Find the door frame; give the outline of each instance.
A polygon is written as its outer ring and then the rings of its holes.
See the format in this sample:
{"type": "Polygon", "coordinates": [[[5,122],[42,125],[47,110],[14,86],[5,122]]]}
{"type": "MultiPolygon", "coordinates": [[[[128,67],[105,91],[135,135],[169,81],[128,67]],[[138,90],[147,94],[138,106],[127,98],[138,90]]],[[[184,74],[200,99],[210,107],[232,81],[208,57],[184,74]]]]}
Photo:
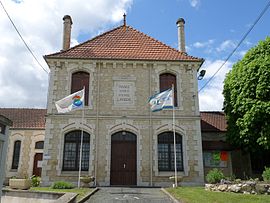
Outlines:
{"type": "Polygon", "coordinates": [[[143,184],[140,182],[142,182],[139,174],[140,174],[141,171],[139,170],[141,167],[140,145],[140,143],[141,135],[134,129],[138,129],[134,126],[130,125],[131,129],[126,126],[130,124],[126,124],[125,127],[125,128],[120,125],[117,126],[117,130],[115,129],[109,133],[107,134],[108,146],[109,146],[107,149],[107,166],[105,170],[107,171],[107,175],[105,179],[104,185],[110,186],[111,184],[110,179],[111,181],[111,161],[112,155],[111,157],[112,143],[112,135],[114,135],[116,133],[123,131],[129,132],[135,135],[136,137],[136,185],[133,186],[137,186],[143,184]],[[131,130],[132,129],[134,130],[131,130]]]}

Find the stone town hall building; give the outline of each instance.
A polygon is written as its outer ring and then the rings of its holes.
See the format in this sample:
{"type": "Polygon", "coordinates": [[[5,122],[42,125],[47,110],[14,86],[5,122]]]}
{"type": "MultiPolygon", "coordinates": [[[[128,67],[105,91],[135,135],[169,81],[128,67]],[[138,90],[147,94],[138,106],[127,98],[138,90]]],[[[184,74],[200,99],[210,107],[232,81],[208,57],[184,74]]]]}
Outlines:
{"type": "Polygon", "coordinates": [[[45,59],[50,68],[50,80],[49,84],[43,161],[42,178],[44,184],[48,185],[57,180],[77,181],[79,165],[80,129],[83,128],[84,134],[83,140],[82,175],[92,175],[96,177],[96,184],[100,186],[118,185],[159,186],[168,185],[172,182],[168,178],[174,174],[172,110],[165,110],[158,112],[151,112],[148,103],[149,96],[169,88],[174,84],[176,130],[177,164],[178,175],[183,177],[183,182],[189,184],[202,183],[204,179],[199,106],[198,108],[197,73],[204,59],[188,56],[185,51],[184,27],[185,21],[181,19],[177,20],[179,44],[179,50],[170,47],[125,24],[125,19],[123,25],[104,33],[74,47],[70,48],[70,37],[72,21],[70,16],[64,16],[63,50],[57,53],[46,55],[45,59]],[[82,116],[82,111],[80,110],[65,114],[58,114],[55,105],[56,101],[85,87],[86,93],[83,124],[81,124],[82,116]]]}

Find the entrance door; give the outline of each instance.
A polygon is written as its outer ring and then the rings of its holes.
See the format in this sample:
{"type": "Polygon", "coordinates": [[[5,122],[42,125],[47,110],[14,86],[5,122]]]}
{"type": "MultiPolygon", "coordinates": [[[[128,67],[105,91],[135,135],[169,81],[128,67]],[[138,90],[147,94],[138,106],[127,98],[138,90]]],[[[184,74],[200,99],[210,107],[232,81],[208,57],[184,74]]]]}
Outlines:
{"type": "Polygon", "coordinates": [[[111,185],[137,185],[137,167],[136,160],[137,162],[136,149],[136,135],[132,133],[124,131],[120,132],[118,132],[112,135],[111,148],[111,166],[110,181],[111,185]]]}
{"type": "Polygon", "coordinates": [[[42,163],[43,157],[43,153],[36,153],[34,157],[33,171],[33,175],[41,177],[42,163]]]}

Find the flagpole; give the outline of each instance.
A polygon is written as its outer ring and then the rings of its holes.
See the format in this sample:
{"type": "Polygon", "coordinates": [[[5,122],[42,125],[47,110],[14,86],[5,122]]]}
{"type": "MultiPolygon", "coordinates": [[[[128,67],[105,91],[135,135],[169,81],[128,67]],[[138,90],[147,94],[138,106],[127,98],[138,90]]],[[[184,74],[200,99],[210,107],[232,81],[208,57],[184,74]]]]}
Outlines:
{"type": "MultiPolygon", "coordinates": [[[[84,111],[85,99],[84,97],[83,103],[82,113],[81,128],[81,135],[80,142],[81,140],[80,145],[80,149],[79,164],[79,168],[78,183],[78,188],[80,188],[80,184],[81,170],[82,154],[83,137],[83,127],[84,115],[84,111]]],[[[84,90],[84,95],[85,97],[85,87],[83,88],[84,90]]]]}
{"type": "Polygon", "coordinates": [[[173,129],[174,145],[174,160],[175,176],[175,185],[173,186],[177,187],[177,169],[176,154],[176,142],[175,127],[175,108],[174,93],[174,84],[172,84],[172,92],[173,108],[173,129]]]}

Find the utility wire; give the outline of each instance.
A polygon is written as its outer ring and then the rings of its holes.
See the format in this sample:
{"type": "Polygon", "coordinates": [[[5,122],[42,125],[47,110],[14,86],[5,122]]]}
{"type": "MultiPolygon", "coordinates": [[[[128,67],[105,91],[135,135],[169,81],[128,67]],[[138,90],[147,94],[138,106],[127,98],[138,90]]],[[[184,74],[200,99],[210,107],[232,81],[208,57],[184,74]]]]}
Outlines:
{"type": "Polygon", "coordinates": [[[270,5],[270,0],[265,7],[257,18],[253,24],[250,28],[242,38],[235,48],[233,50],[228,56],[226,59],[218,69],[208,81],[202,86],[198,92],[199,92],[206,87],[209,83],[221,69],[226,63],[229,59],[235,52],[239,46],[240,46],[245,39],[255,26],[267,10],[268,9],[270,5]]]}
{"type": "Polygon", "coordinates": [[[38,64],[48,75],[48,72],[41,64],[38,60],[34,53],[33,52],[27,44],[22,36],[15,25],[10,16],[6,10],[1,0],[0,3],[7,16],[12,24],[17,33],[21,39],[28,50],[38,64]]]}

